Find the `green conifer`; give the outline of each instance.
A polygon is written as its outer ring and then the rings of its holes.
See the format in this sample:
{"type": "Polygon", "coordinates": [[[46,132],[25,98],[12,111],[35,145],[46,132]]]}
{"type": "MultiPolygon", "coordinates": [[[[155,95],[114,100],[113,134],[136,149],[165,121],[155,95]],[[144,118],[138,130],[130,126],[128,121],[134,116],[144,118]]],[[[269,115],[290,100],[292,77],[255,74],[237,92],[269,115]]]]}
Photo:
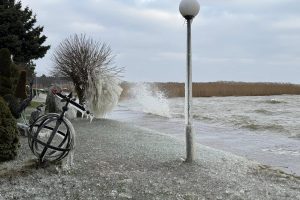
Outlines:
{"type": "Polygon", "coordinates": [[[17,128],[16,121],[13,117],[6,103],[2,97],[0,97],[0,161],[4,161],[14,159],[17,155],[18,149],[20,145],[19,142],[19,136],[17,128]]]}
{"type": "Polygon", "coordinates": [[[22,100],[26,99],[27,98],[26,91],[26,71],[21,71],[18,83],[16,89],[15,93],[15,97],[20,98],[22,100]]]}
{"type": "Polygon", "coordinates": [[[11,73],[11,63],[12,65],[11,59],[11,55],[9,50],[5,48],[1,49],[0,50],[0,96],[4,96],[8,94],[12,94],[12,90],[11,73]]]}

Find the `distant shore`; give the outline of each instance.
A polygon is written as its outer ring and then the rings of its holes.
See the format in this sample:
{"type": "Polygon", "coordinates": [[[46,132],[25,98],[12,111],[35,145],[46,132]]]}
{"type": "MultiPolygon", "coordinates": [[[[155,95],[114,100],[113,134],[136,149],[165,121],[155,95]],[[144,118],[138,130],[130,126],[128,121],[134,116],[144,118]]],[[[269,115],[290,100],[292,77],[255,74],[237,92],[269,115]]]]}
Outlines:
{"type": "MultiPolygon", "coordinates": [[[[210,97],[214,96],[218,97],[233,96],[260,96],[281,95],[285,94],[292,95],[300,95],[300,84],[285,83],[275,82],[245,82],[223,81],[219,81],[215,82],[193,82],[193,97],[210,97]]],[[[153,91],[163,91],[166,97],[184,97],[184,83],[178,82],[148,82],[140,83],[124,81],[121,84],[123,90],[121,98],[125,98],[130,97],[131,89],[137,85],[144,84],[148,84],[153,91]]],[[[52,84],[58,85],[62,88],[67,89],[70,91],[74,91],[72,82],[68,79],[63,77],[37,77],[37,84],[38,82],[37,88],[43,89],[47,88],[52,84]]],[[[33,88],[36,88],[35,84],[33,88]]]]}
{"type": "MultiPolygon", "coordinates": [[[[219,81],[221,82],[196,83],[193,83],[193,97],[215,97],[238,96],[262,96],[281,95],[285,94],[290,95],[300,95],[300,85],[296,84],[284,83],[267,83],[259,82],[255,83],[247,82],[225,82],[219,81]]],[[[166,96],[170,98],[175,97],[184,97],[185,93],[184,83],[172,82],[153,82],[148,83],[144,83],[150,85],[152,91],[163,91],[166,96]]],[[[122,84],[123,92],[121,96],[123,98],[130,97],[130,90],[136,86],[136,83],[123,82],[122,84]]]]}

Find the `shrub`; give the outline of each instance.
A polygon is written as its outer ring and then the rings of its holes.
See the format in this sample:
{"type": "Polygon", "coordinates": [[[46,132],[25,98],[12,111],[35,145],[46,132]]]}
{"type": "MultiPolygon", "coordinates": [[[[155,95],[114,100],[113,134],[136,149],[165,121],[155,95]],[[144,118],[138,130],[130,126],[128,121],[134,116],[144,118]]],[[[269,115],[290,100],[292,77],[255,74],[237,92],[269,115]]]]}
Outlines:
{"type": "Polygon", "coordinates": [[[2,97],[0,97],[0,161],[4,161],[14,159],[17,155],[18,149],[20,145],[19,142],[19,137],[17,128],[16,121],[13,117],[6,103],[2,97]]]}
{"type": "Polygon", "coordinates": [[[11,66],[11,76],[10,80],[11,78],[12,88],[12,92],[16,91],[16,88],[19,80],[20,74],[21,70],[22,72],[22,67],[18,66],[14,63],[12,63],[11,66]]]}
{"type": "Polygon", "coordinates": [[[56,98],[54,94],[52,92],[53,88],[54,89],[62,90],[56,86],[51,86],[49,89],[46,99],[45,106],[45,113],[58,113],[60,112],[60,108],[59,108],[57,103],[56,102],[56,98]]]}
{"type": "Polygon", "coordinates": [[[14,95],[10,94],[8,94],[3,97],[7,104],[8,108],[9,108],[11,113],[15,119],[17,119],[21,117],[19,110],[19,103],[17,99],[14,95]]]}
{"type": "MultiPolygon", "coordinates": [[[[1,48],[3,49],[0,49],[0,95],[4,98],[7,103],[12,115],[16,118],[20,118],[20,113],[18,113],[19,103],[18,99],[14,96],[14,91],[16,87],[16,83],[18,74],[19,74],[17,66],[13,63],[11,59],[11,55],[9,50],[5,48],[1,48]]],[[[25,76],[25,80],[26,82],[26,78],[25,76]]]]}
{"type": "Polygon", "coordinates": [[[26,71],[21,71],[17,86],[15,91],[15,95],[16,97],[21,99],[22,100],[27,98],[26,91],[26,71]]]}
{"type": "Polygon", "coordinates": [[[4,48],[5,49],[0,49],[0,95],[3,96],[7,94],[11,94],[12,92],[11,72],[11,64],[12,64],[11,60],[11,56],[9,50],[4,48]]]}

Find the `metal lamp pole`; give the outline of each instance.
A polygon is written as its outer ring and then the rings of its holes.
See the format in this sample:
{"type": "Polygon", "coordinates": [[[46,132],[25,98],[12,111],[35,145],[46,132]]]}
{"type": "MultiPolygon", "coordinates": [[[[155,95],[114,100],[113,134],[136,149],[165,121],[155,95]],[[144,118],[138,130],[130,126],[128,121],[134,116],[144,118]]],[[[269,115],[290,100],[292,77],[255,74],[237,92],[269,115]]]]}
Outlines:
{"type": "Polygon", "coordinates": [[[193,162],[195,159],[195,145],[193,128],[192,123],[192,64],[191,59],[192,55],[191,46],[191,26],[193,18],[199,13],[200,7],[199,3],[195,0],[182,0],[180,3],[179,8],[180,12],[182,15],[187,21],[187,66],[186,71],[185,94],[185,122],[186,144],[186,162],[193,162]]]}

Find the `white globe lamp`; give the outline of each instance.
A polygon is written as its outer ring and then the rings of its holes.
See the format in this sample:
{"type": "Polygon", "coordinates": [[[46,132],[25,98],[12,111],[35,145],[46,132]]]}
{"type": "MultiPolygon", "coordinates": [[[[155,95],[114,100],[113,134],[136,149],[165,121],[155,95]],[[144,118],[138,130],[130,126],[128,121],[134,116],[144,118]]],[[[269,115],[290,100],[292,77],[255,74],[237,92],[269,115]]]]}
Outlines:
{"type": "Polygon", "coordinates": [[[184,18],[188,20],[188,19],[192,19],[199,13],[200,9],[200,5],[197,0],[183,0],[180,2],[179,9],[179,10],[181,14],[184,18]]]}

